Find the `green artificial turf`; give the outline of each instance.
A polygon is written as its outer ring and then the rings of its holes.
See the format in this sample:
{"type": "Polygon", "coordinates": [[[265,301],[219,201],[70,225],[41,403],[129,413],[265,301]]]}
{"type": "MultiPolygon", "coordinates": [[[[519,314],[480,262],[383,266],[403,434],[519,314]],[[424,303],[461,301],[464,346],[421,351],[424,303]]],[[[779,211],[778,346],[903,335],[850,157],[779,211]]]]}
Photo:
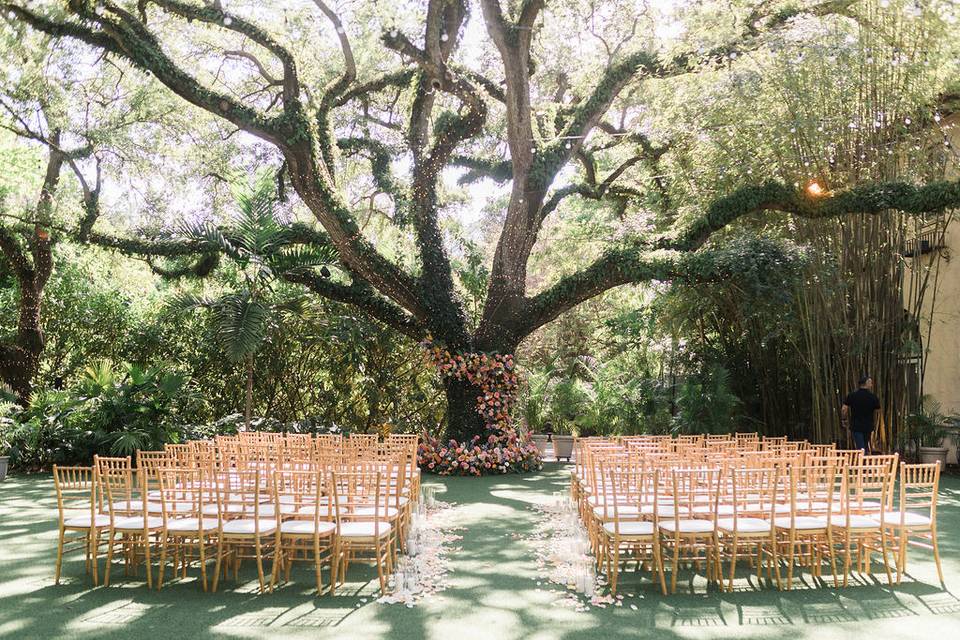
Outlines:
{"type": "MultiPolygon", "coordinates": [[[[218,594],[203,594],[194,578],[167,583],[161,592],[146,589],[135,577],[125,578],[118,566],[111,587],[91,589],[78,555],[65,563],[62,585],[53,585],[56,527],[55,501],[49,476],[13,476],[0,485],[0,638],[138,638],[251,637],[426,638],[452,640],[530,638],[536,639],[757,637],[762,638],[955,638],[960,620],[960,598],[939,586],[929,551],[911,549],[909,574],[900,587],[888,588],[881,570],[876,580],[862,579],[846,589],[811,588],[806,578],[792,591],[756,590],[745,577],[734,594],[707,592],[701,579],[693,592],[664,597],[651,588],[647,576],[625,575],[621,592],[633,594],[622,607],[592,608],[586,613],[552,605],[559,591],[537,586],[538,574],[531,548],[522,539],[538,516],[529,505],[550,500],[552,492],[566,488],[568,467],[549,464],[543,473],[478,479],[425,479],[442,485],[440,499],[457,503],[463,539],[454,555],[450,588],[412,608],[374,603],[376,581],[371,570],[352,565],[350,581],[335,597],[312,595],[312,571],[295,569],[294,582],[272,594],[256,595],[256,573],[248,563],[238,585],[228,580],[218,594]]],[[[960,587],[960,479],[944,477],[940,506],[941,548],[948,589],[960,587]]]]}

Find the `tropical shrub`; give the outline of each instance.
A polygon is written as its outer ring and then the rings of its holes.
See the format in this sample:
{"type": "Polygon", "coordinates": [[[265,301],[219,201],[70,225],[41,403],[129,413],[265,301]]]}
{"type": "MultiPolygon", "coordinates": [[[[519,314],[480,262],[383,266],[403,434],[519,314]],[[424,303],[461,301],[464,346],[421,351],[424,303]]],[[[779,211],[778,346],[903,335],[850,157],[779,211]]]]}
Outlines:
{"type": "Polygon", "coordinates": [[[137,449],[149,450],[162,448],[165,442],[178,442],[181,434],[176,425],[182,422],[181,414],[193,412],[191,405],[199,399],[188,387],[189,380],[186,376],[157,367],[144,367],[128,364],[115,368],[105,360],[86,368],[78,385],[70,390],[39,390],[33,397],[28,408],[9,408],[0,424],[10,445],[11,463],[13,467],[25,470],[45,469],[54,464],[88,463],[94,455],[133,455],[137,449]]]}

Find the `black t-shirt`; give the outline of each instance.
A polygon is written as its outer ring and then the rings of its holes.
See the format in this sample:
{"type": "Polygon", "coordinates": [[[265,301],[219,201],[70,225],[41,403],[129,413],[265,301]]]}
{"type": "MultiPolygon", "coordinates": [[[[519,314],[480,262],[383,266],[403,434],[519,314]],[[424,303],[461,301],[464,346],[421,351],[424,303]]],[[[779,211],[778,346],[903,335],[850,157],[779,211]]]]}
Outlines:
{"type": "Polygon", "coordinates": [[[860,388],[848,395],[843,403],[849,407],[850,417],[850,428],[852,431],[869,433],[873,431],[873,421],[874,412],[880,408],[880,402],[876,395],[864,388],[860,388]]]}

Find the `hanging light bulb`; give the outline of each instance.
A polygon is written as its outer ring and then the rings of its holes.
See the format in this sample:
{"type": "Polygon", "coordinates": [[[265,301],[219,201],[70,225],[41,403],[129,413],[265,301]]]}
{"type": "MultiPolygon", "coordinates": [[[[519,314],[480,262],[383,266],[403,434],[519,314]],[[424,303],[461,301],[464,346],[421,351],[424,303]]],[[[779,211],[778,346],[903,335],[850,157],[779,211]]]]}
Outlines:
{"type": "Polygon", "coordinates": [[[806,190],[809,195],[813,197],[821,197],[827,194],[827,191],[816,180],[811,180],[807,185],[806,190]]]}

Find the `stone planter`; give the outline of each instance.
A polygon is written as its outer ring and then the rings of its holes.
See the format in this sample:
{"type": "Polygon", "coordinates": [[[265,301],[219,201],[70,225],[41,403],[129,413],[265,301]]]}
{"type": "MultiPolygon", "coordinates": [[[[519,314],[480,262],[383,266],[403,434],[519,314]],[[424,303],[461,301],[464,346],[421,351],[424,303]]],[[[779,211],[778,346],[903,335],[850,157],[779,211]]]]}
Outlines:
{"type": "Polygon", "coordinates": [[[950,450],[946,447],[920,447],[918,451],[919,459],[921,463],[927,463],[940,462],[941,468],[946,466],[947,455],[950,450]]]}
{"type": "Polygon", "coordinates": [[[567,435],[553,435],[553,444],[555,456],[558,460],[564,458],[569,462],[572,456],[574,440],[573,436],[567,435]]]}
{"type": "Polygon", "coordinates": [[[537,447],[542,458],[546,456],[548,440],[548,435],[544,434],[532,434],[531,437],[534,443],[537,447]]]}
{"type": "Polygon", "coordinates": [[[7,474],[9,460],[9,456],[0,456],[0,482],[4,481],[7,474]]]}

